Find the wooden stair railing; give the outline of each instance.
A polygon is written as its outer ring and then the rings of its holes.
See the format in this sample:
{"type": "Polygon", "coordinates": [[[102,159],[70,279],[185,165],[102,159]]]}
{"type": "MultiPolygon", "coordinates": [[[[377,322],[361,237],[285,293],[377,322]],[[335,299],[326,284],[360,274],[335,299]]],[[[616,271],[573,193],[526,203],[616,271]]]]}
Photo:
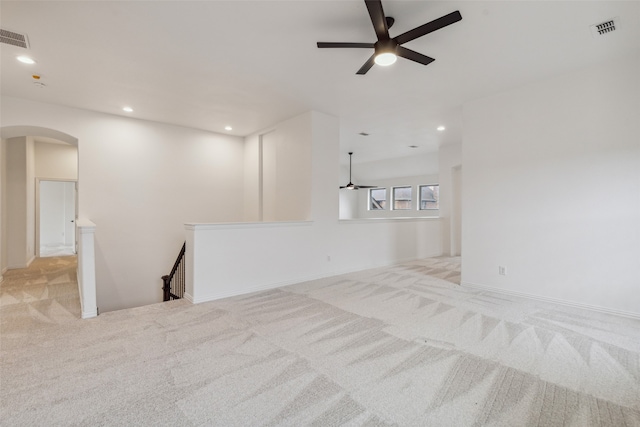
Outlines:
{"type": "Polygon", "coordinates": [[[168,301],[174,299],[180,299],[184,297],[185,287],[185,257],[186,241],[182,247],[179,254],[169,275],[162,276],[163,284],[163,301],[168,301]]]}

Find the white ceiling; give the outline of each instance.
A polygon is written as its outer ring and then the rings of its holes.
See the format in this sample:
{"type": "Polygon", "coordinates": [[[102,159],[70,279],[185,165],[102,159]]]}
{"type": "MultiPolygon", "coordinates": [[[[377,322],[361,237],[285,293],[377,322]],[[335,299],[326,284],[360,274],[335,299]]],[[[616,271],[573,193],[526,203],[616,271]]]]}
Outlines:
{"type": "Polygon", "coordinates": [[[374,42],[375,36],[364,1],[314,1],[18,1],[1,1],[1,28],[28,34],[31,46],[27,53],[38,61],[32,67],[14,60],[26,50],[1,44],[1,92],[6,95],[242,136],[267,128],[277,122],[312,109],[340,117],[342,161],[348,162],[346,152],[355,150],[354,163],[433,152],[442,144],[461,141],[462,103],[584,66],[624,55],[637,55],[640,50],[640,2],[528,1],[382,1],[386,15],[397,19],[390,33],[392,37],[458,9],[464,20],[409,43],[405,46],[437,59],[427,67],[402,59],[389,68],[374,66],[365,77],[354,74],[373,52],[366,49],[317,49],[316,41],[374,42]],[[594,39],[588,26],[619,16],[619,31],[594,39]],[[41,74],[44,89],[34,87],[31,74],[41,74]],[[121,111],[124,104],[136,109],[131,115],[121,111]],[[446,132],[435,131],[438,124],[447,126],[446,132]],[[225,132],[224,125],[233,125],[234,131],[225,132]]]}

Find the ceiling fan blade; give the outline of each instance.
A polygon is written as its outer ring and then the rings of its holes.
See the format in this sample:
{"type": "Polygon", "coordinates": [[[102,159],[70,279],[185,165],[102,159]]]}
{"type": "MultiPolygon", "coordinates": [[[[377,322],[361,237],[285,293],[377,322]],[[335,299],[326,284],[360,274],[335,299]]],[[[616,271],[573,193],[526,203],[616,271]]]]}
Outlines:
{"type": "Polygon", "coordinates": [[[375,62],[375,55],[374,53],[357,72],[356,74],[361,75],[363,75],[367,73],[373,66],[375,62]]]}
{"type": "Polygon", "coordinates": [[[320,48],[374,48],[374,43],[361,43],[339,42],[317,42],[317,47],[320,48]]]}
{"type": "Polygon", "coordinates": [[[362,189],[375,188],[379,188],[376,186],[374,186],[360,185],[355,186],[359,189],[362,188],[362,189]]]}
{"type": "Polygon", "coordinates": [[[437,30],[452,24],[461,20],[463,18],[458,10],[449,14],[415,28],[396,37],[394,39],[399,44],[403,44],[437,30]]]}
{"type": "Polygon", "coordinates": [[[378,40],[388,40],[389,36],[387,23],[382,6],[381,0],[365,0],[366,5],[378,40]]]}
{"type": "Polygon", "coordinates": [[[419,53],[401,46],[398,46],[396,51],[397,55],[402,57],[422,64],[427,65],[434,61],[435,59],[419,53]]]}

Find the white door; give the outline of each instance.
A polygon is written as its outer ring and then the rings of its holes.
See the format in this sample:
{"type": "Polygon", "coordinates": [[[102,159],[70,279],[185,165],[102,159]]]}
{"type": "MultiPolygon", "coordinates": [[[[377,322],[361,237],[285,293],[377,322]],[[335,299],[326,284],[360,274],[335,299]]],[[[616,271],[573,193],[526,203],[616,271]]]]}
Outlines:
{"type": "Polygon", "coordinates": [[[75,232],[76,198],[75,181],[53,181],[41,180],[39,184],[39,252],[41,257],[70,255],[75,254],[75,232]]]}

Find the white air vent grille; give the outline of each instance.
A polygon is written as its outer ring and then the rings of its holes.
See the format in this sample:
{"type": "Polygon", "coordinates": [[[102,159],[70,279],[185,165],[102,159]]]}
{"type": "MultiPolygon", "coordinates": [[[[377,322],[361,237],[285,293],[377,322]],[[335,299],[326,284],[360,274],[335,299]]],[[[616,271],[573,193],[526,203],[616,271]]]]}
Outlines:
{"type": "Polygon", "coordinates": [[[0,42],[23,48],[27,48],[29,47],[28,43],[28,39],[26,34],[22,34],[3,29],[0,29],[0,42]]]}
{"type": "Polygon", "coordinates": [[[593,36],[601,36],[612,32],[616,30],[617,25],[617,18],[615,18],[599,24],[595,24],[591,26],[591,29],[593,36]]]}

